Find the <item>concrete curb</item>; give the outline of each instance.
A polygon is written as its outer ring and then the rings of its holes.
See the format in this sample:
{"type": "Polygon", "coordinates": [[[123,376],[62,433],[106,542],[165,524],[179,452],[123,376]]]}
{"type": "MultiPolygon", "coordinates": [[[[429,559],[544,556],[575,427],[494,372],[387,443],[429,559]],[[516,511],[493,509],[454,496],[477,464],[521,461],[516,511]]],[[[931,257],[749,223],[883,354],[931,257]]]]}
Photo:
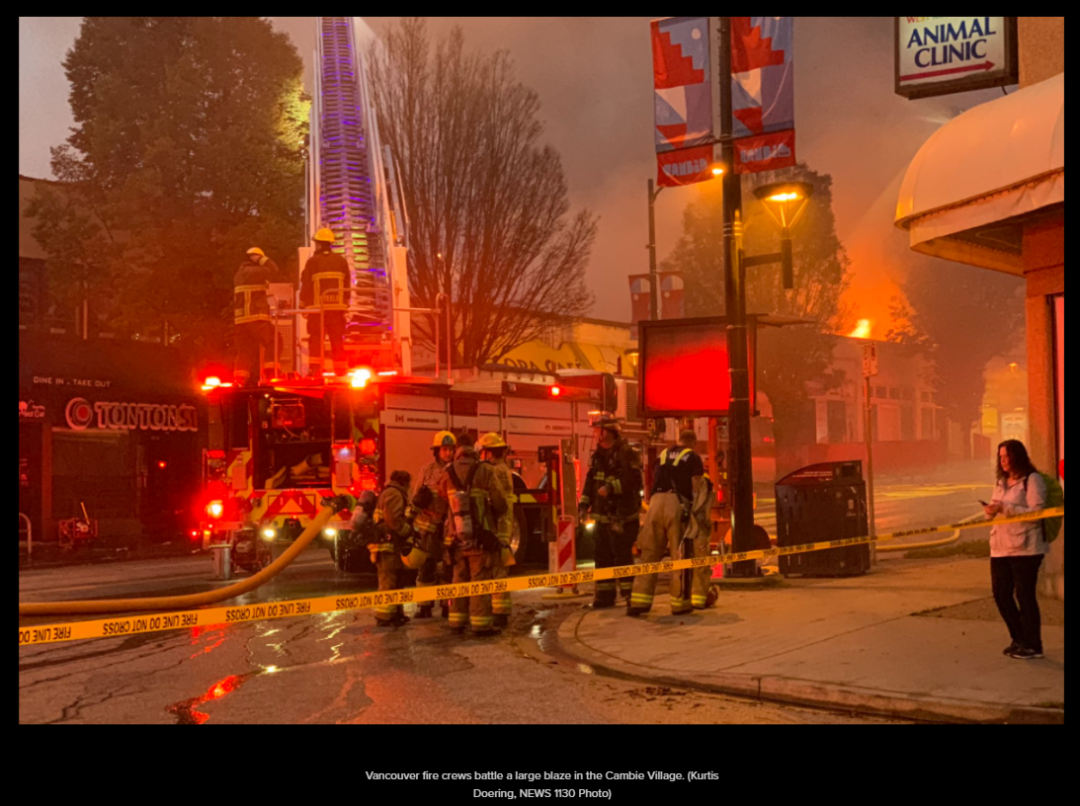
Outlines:
{"type": "Polygon", "coordinates": [[[1064,725],[1064,710],[927,697],[880,690],[837,685],[777,676],[757,676],[726,673],[678,677],[662,671],[654,671],[588,647],[576,637],[577,627],[588,613],[572,614],[559,625],[557,638],[561,651],[574,660],[614,677],[772,702],[928,722],[964,724],[1043,724],[1064,725]]]}

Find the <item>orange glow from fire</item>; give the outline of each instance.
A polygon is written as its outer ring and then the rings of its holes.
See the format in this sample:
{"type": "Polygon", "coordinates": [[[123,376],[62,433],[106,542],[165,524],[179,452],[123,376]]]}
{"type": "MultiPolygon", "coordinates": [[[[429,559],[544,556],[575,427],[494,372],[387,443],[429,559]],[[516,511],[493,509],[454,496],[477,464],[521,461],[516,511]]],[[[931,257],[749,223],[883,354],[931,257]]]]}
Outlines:
{"type": "Polygon", "coordinates": [[[851,338],[858,339],[868,339],[872,338],[873,330],[873,322],[869,319],[860,319],[854,329],[847,335],[851,338]]]}

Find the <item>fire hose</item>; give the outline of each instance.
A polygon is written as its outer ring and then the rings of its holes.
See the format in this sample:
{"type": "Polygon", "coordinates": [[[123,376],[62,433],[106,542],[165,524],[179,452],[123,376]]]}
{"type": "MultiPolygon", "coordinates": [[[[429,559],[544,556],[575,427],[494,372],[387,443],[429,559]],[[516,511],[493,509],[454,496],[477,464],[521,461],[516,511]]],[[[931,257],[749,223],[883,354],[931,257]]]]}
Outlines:
{"type": "MultiPolygon", "coordinates": [[[[897,544],[893,545],[879,544],[875,547],[878,553],[899,552],[904,552],[937,548],[951,545],[959,541],[961,534],[961,530],[957,529],[950,537],[940,540],[910,544],[897,544]]],[[[963,525],[985,519],[983,514],[978,514],[960,522],[963,525]]],[[[988,521],[987,526],[991,525],[988,521]]]]}
{"type": "Polygon", "coordinates": [[[324,499],[322,508],[307,527],[285,552],[267,567],[248,578],[222,589],[187,595],[125,599],[56,602],[19,604],[19,616],[70,615],[82,615],[194,608],[217,603],[252,591],[278,575],[321,533],[325,525],[339,512],[350,507],[352,503],[347,497],[341,496],[333,499],[324,499]]]}

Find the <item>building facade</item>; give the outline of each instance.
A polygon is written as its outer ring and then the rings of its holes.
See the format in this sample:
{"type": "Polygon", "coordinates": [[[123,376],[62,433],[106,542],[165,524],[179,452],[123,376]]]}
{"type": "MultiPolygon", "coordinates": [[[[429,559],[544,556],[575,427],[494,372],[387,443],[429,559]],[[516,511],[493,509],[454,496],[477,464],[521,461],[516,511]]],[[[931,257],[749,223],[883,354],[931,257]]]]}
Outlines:
{"type": "MultiPolygon", "coordinates": [[[[1018,19],[1020,88],[1001,98],[973,108],[943,126],[922,148],[907,171],[898,202],[896,224],[909,233],[911,249],[992,271],[1006,272],[1026,279],[1028,411],[1028,447],[1038,468],[1063,475],[1064,395],[1064,17],[1018,19]]],[[[1043,565],[1042,593],[1064,599],[1064,533],[1043,565]]]]}

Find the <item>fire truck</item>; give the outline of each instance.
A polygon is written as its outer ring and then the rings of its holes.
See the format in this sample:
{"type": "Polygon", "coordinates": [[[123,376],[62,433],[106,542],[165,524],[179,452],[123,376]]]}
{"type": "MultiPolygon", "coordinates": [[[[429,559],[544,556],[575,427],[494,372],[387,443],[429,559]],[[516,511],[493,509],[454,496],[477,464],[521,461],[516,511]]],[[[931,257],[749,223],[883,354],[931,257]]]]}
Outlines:
{"type": "MultiPolygon", "coordinates": [[[[415,476],[432,458],[432,436],[446,429],[472,439],[489,432],[498,432],[511,444],[517,501],[513,548],[520,561],[541,559],[552,486],[539,490],[540,480],[553,470],[540,464],[546,453],[570,442],[581,464],[591,452],[590,414],[613,402],[604,398],[604,387],[612,387],[602,374],[580,375],[555,384],[489,380],[451,384],[425,377],[407,377],[361,368],[344,377],[277,379],[266,385],[240,388],[213,376],[202,385],[207,399],[209,434],[203,462],[205,503],[202,530],[204,545],[229,543],[235,568],[254,572],[271,560],[273,544],[294,540],[318,512],[322,498],[380,490],[393,470],[407,470],[415,476]]],[[[350,513],[345,511],[327,525],[320,539],[342,571],[370,571],[366,552],[349,544],[350,513]]],[[[565,482],[577,489],[578,477],[565,482]]]]}

